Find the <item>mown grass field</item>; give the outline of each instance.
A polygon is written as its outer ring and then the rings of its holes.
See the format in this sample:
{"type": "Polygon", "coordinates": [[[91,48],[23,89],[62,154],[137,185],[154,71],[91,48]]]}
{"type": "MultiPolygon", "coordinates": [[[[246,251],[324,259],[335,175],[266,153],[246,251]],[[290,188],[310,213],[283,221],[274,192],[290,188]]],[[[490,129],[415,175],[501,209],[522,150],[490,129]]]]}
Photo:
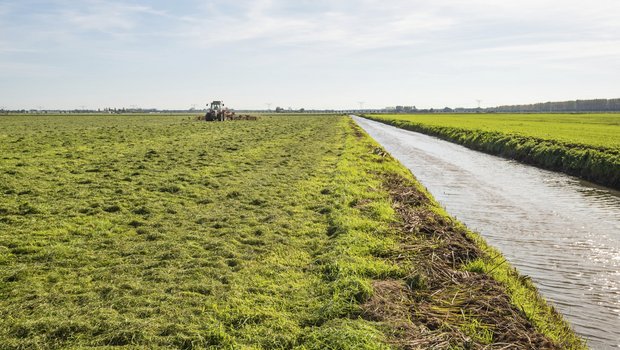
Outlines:
{"type": "Polygon", "coordinates": [[[442,114],[420,115],[372,115],[370,118],[397,126],[433,135],[482,151],[511,158],[552,170],[560,171],[618,189],[620,185],[620,114],[442,114]]]}
{"type": "Polygon", "coordinates": [[[413,344],[439,348],[480,347],[507,342],[548,347],[582,348],[581,342],[554,311],[537,294],[530,283],[503,262],[500,255],[441,211],[409,173],[343,116],[302,116],[262,117],[257,121],[213,123],[197,122],[192,117],[152,115],[92,116],[8,116],[0,119],[0,349],[114,348],[247,349],[375,349],[404,348],[413,344]]]}

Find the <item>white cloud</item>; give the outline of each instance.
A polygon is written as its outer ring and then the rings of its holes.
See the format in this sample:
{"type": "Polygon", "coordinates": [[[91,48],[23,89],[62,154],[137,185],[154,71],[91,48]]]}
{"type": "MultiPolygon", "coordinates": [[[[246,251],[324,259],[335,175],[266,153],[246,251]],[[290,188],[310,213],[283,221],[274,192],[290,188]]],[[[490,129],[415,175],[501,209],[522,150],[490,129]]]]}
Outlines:
{"type": "Polygon", "coordinates": [[[562,42],[544,43],[524,45],[504,46],[477,50],[478,53],[500,53],[512,55],[516,54],[525,55],[535,55],[541,59],[550,60],[569,60],[577,58],[606,57],[618,57],[620,60],[620,40],[614,41],[574,41],[562,42]]]}
{"type": "Polygon", "coordinates": [[[5,54],[26,53],[34,53],[39,52],[39,51],[33,48],[24,48],[13,46],[9,43],[0,41],[0,54],[4,53],[5,54]]]}
{"type": "Polygon", "coordinates": [[[87,2],[85,7],[80,9],[69,9],[63,10],[60,14],[60,20],[74,26],[79,30],[94,30],[104,32],[128,31],[134,29],[139,26],[139,17],[145,15],[166,16],[165,12],[155,10],[149,6],[135,5],[129,5],[118,2],[112,2],[93,1],[87,2]]]}
{"type": "Polygon", "coordinates": [[[11,5],[7,3],[0,3],[0,16],[3,16],[9,13],[11,5]]]}
{"type": "Polygon", "coordinates": [[[62,76],[63,70],[59,68],[51,66],[47,64],[18,62],[12,61],[4,61],[0,60],[0,77],[9,78],[15,78],[22,79],[27,78],[31,79],[52,78],[58,78],[62,76]]]}
{"type": "Polygon", "coordinates": [[[203,46],[212,46],[227,43],[254,41],[268,42],[272,45],[306,45],[315,44],[362,49],[368,49],[407,45],[419,41],[421,35],[429,32],[448,29],[454,24],[454,20],[429,11],[405,11],[401,8],[380,5],[375,1],[366,1],[358,10],[352,2],[343,9],[342,6],[328,6],[322,11],[308,15],[301,9],[297,14],[280,10],[285,2],[281,1],[261,1],[252,3],[242,12],[222,14],[212,7],[208,11],[215,14],[204,19],[195,19],[191,24],[181,28],[177,35],[203,46]]]}
{"type": "Polygon", "coordinates": [[[169,35],[185,40],[188,46],[212,48],[224,45],[250,47],[258,51],[281,47],[307,48],[311,51],[326,53],[336,51],[376,50],[390,48],[407,48],[436,53],[466,51],[471,48],[488,49],[519,45],[544,45],[570,39],[585,41],[612,41],[620,37],[620,22],[615,18],[620,9],[616,0],[594,0],[596,4],[585,6],[582,1],[536,0],[506,1],[484,0],[440,0],[432,2],[416,0],[393,0],[388,2],[377,0],[352,1],[354,0],[302,2],[292,3],[284,0],[263,0],[259,1],[234,1],[234,9],[228,9],[230,2],[209,2],[198,15],[186,16],[169,35]]]}

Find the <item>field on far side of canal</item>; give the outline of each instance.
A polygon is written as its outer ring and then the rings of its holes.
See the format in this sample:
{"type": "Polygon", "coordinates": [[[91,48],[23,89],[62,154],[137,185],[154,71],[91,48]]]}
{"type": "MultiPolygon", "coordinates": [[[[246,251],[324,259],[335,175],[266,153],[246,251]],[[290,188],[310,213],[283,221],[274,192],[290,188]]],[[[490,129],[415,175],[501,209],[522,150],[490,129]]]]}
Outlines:
{"type": "Polygon", "coordinates": [[[194,349],[208,348],[385,349],[414,344],[429,347],[477,347],[506,342],[527,347],[584,348],[559,315],[541,299],[530,282],[504,263],[502,256],[442,211],[406,169],[389,156],[346,116],[263,116],[257,121],[206,123],[186,115],[94,115],[43,116],[24,115],[0,117],[0,335],[5,349],[115,346],[194,349]]]}
{"type": "Polygon", "coordinates": [[[477,150],[517,160],[551,170],[560,171],[614,188],[620,188],[620,114],[490,114],[423,114],[401,115],[371,115],[366,117],[399,127],[432,135],[458,143],[477,150]]]}

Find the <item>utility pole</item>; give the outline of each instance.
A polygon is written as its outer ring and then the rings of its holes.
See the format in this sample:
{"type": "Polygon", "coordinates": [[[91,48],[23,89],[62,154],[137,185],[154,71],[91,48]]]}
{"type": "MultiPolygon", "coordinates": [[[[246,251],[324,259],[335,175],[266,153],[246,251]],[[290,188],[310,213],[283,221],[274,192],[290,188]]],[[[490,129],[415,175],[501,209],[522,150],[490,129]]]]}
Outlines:
{"type": "Polygon", "coordinates": [[[476,100],[477,102],[477,108],[479,109],[481,108],[481,104],[482,100],[478,99],[476,100]]]}
{"type": "Polygon", "coordinates": [[[268,109],[268,111],[271,111],[271,107],[272,103],[264,103],[267,105],[268,109]]]}
{"type": "Polygon", "coordinates": [[[365,102],[363,101],[358,101],[359,106],[359,110],[361,111],[363,110],[363,106],[365,102]]]}

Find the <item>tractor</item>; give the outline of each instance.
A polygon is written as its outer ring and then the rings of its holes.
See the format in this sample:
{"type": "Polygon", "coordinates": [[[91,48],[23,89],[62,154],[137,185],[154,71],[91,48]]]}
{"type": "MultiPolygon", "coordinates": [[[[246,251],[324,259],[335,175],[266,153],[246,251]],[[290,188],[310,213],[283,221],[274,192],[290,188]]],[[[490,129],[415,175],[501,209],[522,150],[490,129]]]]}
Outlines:
{"type": "Polygon", "coordinates": [[[235,113],[224,107],[223,101],[213,101],[210,105],[209,109],[205,115],[205,121],[220,121],[231,120],[235,119],[235,113]]]}

